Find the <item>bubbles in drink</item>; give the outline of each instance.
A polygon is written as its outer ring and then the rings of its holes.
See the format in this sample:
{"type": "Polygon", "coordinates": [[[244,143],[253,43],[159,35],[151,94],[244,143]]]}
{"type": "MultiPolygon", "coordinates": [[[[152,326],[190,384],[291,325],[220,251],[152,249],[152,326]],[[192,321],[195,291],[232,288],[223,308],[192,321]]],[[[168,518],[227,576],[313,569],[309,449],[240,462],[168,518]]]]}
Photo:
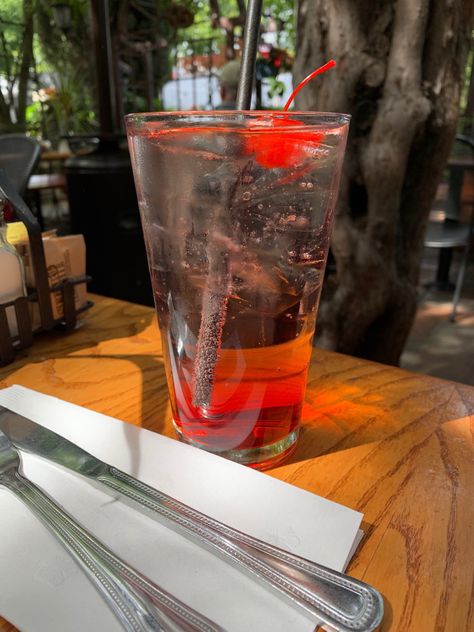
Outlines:
{"type": "Polygon", "coordinates": [[[217,451],[254,449],[277,443],[293,432],[299,423],[317,309],[327,253],[334,200],[334,168],[341,139],[339,134],[312,132],[303,125],[264,128],[224,125],[217,128],[177,127],[153,136],[138,132],[131,139],[137,167],[137,188],[165,352],[175,425],[187,440],[217,451]]]}

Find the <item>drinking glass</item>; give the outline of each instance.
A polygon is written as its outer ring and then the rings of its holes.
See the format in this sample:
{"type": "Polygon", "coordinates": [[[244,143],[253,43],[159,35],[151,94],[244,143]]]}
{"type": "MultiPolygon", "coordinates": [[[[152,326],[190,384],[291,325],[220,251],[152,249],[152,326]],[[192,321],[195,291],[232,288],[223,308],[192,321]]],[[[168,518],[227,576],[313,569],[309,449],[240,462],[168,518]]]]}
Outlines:
{"type": "Polygon", "coordinates": [[[162,343],[174,425],[182,441],[263,470],[288,456],[297,440],[319,300],[323,280],[349,120],[349,115],[324,113],[238,112],[187,112],[131,114],[126,117],[127,132],[162,343]]]}

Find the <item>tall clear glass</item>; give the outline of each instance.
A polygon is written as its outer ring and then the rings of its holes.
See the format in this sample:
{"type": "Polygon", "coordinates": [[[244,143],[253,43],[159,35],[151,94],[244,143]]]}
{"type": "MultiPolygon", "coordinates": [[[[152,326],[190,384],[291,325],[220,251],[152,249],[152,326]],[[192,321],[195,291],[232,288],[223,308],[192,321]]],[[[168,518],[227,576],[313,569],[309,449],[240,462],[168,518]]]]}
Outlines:
{"type": "Polygon", "coordinates": [[[151,277],[162,340],[174,425],[181,440],[262,470],[289,455],[297,440],[320,294],[323,279],[349,121],[348,115],[317,113],[244,112],[175,112],[171,113],[131,114],[125,117],[151,277]]]}

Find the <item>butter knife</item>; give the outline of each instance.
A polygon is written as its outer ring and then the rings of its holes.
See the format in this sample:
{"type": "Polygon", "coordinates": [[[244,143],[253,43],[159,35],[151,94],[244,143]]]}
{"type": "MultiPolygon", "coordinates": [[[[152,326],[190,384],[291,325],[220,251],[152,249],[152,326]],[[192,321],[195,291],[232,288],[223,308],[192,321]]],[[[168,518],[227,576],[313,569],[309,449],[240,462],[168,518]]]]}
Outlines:
{"type": "Polygon", "coordinates": [[[18,449],[38,455],[101,484],[133,501],[134,506],[149,515],[159,518],[167,524],[225,559],[232,561],[236,566],[314,616],[318,622],[330,625],[341,632],[370,632],[379,626],[383,616],[383,599],[377,590],[365,583],[273,546],[222,523],[202,513],[98,459],[75,444],[52,431],[0,405],[0,427],[18,449]]]}

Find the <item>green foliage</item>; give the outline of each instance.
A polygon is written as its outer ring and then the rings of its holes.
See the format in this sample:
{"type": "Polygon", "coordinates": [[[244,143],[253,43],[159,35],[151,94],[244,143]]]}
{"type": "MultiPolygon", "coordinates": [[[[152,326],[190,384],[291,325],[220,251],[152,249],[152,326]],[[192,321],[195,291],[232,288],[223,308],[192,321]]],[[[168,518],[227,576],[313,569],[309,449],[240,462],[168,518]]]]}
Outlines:
{"type": "Polygon", "coordinates": [[[280,97],[284,94],[286,87],[285,83],[279,81],[277,77],[271,77],[266,80],[266,85],[268,89],[268,98],[280,97]]]}
{"type": "Polygon", "coordinates": [[[71,10],[71,25],[66,35],[62,32],[55,23],[51,5],[43,0],[38,0],[35,15],[39,43],[37,57],[37,66],[41,79],[39,87],[50,87],[48,98],[42,102],[42,111],[45,118],[43,130],[55,145],[62,135],[93,133],[95,124],[93,89],[94,82],[92,65],[93,63],[90,33],[89,0],[67,0],[71,10]]]}
{"type": "Polygon", "coordinates": [[[25,13],[26,1],[34,17],[33,61],[26,79],[29,83],[29,93],[38,98],[25,106],[26,130],[30,134],[46,138],[56,144],[62,135],[88,132],[93,129],[94,118],[93,111],[91,58],[89,38],[89,0],[68,0],[71,7],[71,28],[67,37],[55,25],[50,3],[45,0],[1,0],[0,9],[0,72],[3,101],[6,105],[1,112],[2,118],[0,122],[5,130],[14,131],[12,113],[16,110],[16,119],[21,118],[22,113],[18,111],[19,103],[15,97],[20,79],[20,66],[24,47],[25,13]]]}
{"type": "MultiPolygon", "coordinates": [[[[62,135],[92,133],[96,125],[94,111],[97,109],[90,19],[90,0],[63,0],[71,7],[71,25],[66,35],[55,24],[51,0],[0,0],[0,129],[13,132],[15,117],[18,121],[23,115],[18,109],[25,108],[27,132],[57,143],[62,135]],[[28,81],[28,77],[21,79],[21,65],[25,49],[25,15],[33,10],[34,20],[33,57],[29,73],[29,100],[20,104],[17,97],[20,81],[28,81]]],[[[181,54],[207,54],[209,45],[206,39],[213,39],[214,53],[218,53],[218,43],[224,39],[222,30],[213,27],[209,0],[110,0],[112,34],[119,49],[121,58],[130,64],[130,73],[124,85],[124,107],[126,111],[146,109],[146,101],[139,81],[143,75],[143,66],[140,56],[127,56],[135,43],[147,38],[151,42],[161,42],[161,46],[153,50],[154,87],[156,92],[168,80],[173,61],[169,53],[177,44],[181,54]]],[[[294,48],[294,3],[288,0],[263,0],[264,15],[281,20],[278,45],[291,53],[294,48]]],[[[219,0],[220,16],[235,17],[239,15],[238,0],[219,0]]],[[[276,93],[282,88],[276,82],[269,88],[276,93]]],[[[241,31],[241,26],[236,26],[236,35],[241,31]]]]}
{"type": "Polygon", "coordinates": [[[27,127],[32,136],[39,137],[43,136],[44,124],[44,114],[42,104],[38,101],[39,102],[34,102],[27,106],[26,111],[26,117],[27,127]]]}
{"type": "MultiPolygon", "coordinates": [[[[263,0],[262,11],[264,24],[267,15],[282,23],[279,38],[279,46],[286,49],[289,53],[294,53],[295,43],[295,4],[293,0],[263,0]]],[[[218,40],[222,39],[222,30],[213,28],[211,17],[211,13],[209,0],[196,0],[194,4],[195,18],[192,26],[179,32],[179,38],[180,50],[185,54],[190,41],[211,38],[218,40]]],[[[236,0],[218,0],[221,16],[230,17],[236,17],[239,13],[238,5],[236,0]]],[[[196,44],[192,46],[198,54],[206,51],[196,50],[196,44]]]]}
{"type": "Polygon", "coordinates": [[[0,4],[0,36],[1,40],[0,57],[0,76],[5,77],[10,77],[17,67],[20,58],[22,38],[23,16],[22,3],[18,0],[2,0],[0,4]]]}
{"type": "Polygon", "coordinates": [[[274,19],[281,22],[280,27],[278,46],[284,49],[289,53],[294,54],[295,50],[295,2],[287,0],[263,0],[263,11],[264,15],[270,16],[274,19]]]}
{"type": "Polygon", "coordinates": [[[16,131],[17,121],[22,120],[22,114],[18,109],[18,97],[19,93],[25,94],[26,84],[28,78],[22,70],[23,55],[27,55],[31,48],[31,41],[32,33],[25,28],[25,17],[28,13],[31,17],[31,0],[2,0],[0,4],[0,132],[16,131]]]}
{"type": "MultiPolygon", "coordinates": [[[[196,40],[214,38],[220,38],[221,34],[220,29],[214,29],[211,22],[211,14],[209,0],[196,0],[194,4],[195,15],[193,24],[189,27],[178,32],[178,41],[181,46],[186,46],[190,40],[196,40]]],[[[237,12],[237,5],[235,0],[220,0],[220,4],[223,15],[229,16],[237,12]]]]}

